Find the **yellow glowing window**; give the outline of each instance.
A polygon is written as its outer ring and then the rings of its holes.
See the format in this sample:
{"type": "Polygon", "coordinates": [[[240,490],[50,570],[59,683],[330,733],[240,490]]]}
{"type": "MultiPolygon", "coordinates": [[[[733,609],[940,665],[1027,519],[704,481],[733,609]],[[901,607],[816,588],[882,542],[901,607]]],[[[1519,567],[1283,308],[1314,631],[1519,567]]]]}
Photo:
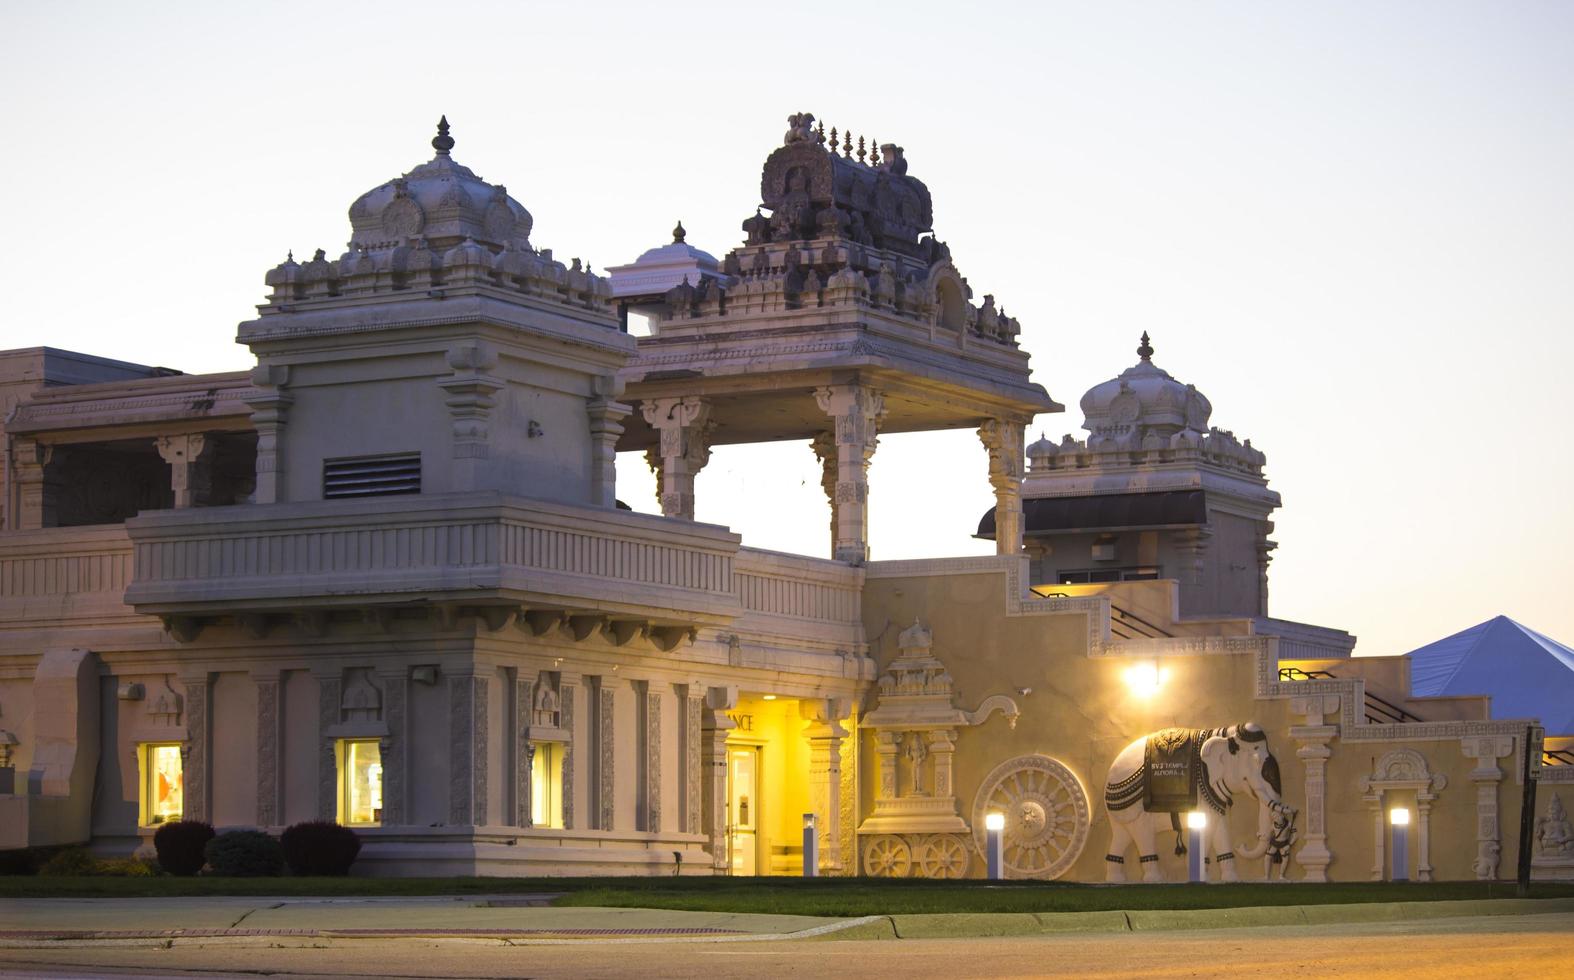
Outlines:
{"type": "Polygon", "coordinates": [[[141,761],[142,781],[140,807],[143,826],[151,826],[181,820],[183,813],[183,769],[180,745],[176,743],[143,745],[141,761]]]}
{"type": "Polygon", "coordinates": [[[531,766],[531,813],[532,827],[562,828],[562,746],[555,743],[536,741],[531,766]]]}
{"type": "Polygon", "coordinates": [[[383,772],[379,742],[375,740],[340,740],[338,754],[340,785],[338,814],[340,823],[349,826],[375,826],[381,823],[383,811],[383,772]]]}

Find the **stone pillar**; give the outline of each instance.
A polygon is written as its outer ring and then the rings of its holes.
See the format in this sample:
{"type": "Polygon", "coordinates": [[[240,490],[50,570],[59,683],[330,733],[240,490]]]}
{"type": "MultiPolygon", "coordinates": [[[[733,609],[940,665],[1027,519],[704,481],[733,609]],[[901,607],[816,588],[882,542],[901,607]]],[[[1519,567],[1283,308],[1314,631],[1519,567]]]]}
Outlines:
{"type": "Polygon", "coordinates": [[[1024,423],[991,418],[977,430],[989,456],[989,477],[996,496],[995,518],[997,554],[1014,556],[1021,553],[1023,545],[1023,512],[1021,494],[1024,475],[1024,423]]]}
{"type": "Polygon", "coordinates": [[[898,732],[886,730],[876,732],[877,796],[877,800],[895,800],[897,796],[897,766],[896,757],[901,740],[898,732]]]}
{"type": "Polygon", "coordinates": [[[663,515],[694,520],[694,478],[708,461],[710,453],[709,438],[713,426],[709,419],[710,403],[694,396],[649,399],[641,404],[642,417],[660,434],[658,491],[663,515]]]}
{"type": "Polygon", "coordinates": [[[282,731],[280,706],[281,672],[277,669],[262,668],[252,671],[251,676],[256,689],[257,716],[256,721],[256,770],[257,786],[256,823],[261,829],[280,825],[280,783],[279,760],[282,731]]]}
{"type": "Polygon", "coordinates": [[[1492,880],[1497,877],[1501,850],[1501,833],[1499,817],[1499,788],[1503,775],[1495,760],[1508,755],[1513,751],[1514,739],[1510,735],[1465,737],[1461,742],[1463,754],[1477,761],[1477,765],[1470,775],[1477,788],[1477,857],[1472,866],[1478,880],[1492,880]]]}
{"type": "Polygon", "coordinates": [[[381,763],[383,767],[383,826],[397,826],[407,823],[408,752],[406,748],[409,743],[408,722],[408,671],[404,666],[378,668],[375,673],[382,691],[382,716],[388,733],[380,742],[381,763]]]}
{"type": "Polygon", "coordinates": [[[513,826],[533,827],[533,813],[532,798],[533,786],[532,773],[534,764],[535,746],[529,739],[529,727],[533,721],[534,692],[536,675],[520,671],[515,681],[512,717],[509,723],[513,732],[514,750],[513,798],[514,802],[513,826]]]}
{"type": "Polygon", "coordinates": [[[679,687],[680,704],[684,706],[681,724],[682,742],[680,753],[683,763],[683,772],[679,784],[683,791],[682,824],[681,830],[686,833],[695,834],[703,832],[702,807],[703,792],[702,787],[703,770],[702,751],[702,718],[704,703],[704,689],[697,681],[679,687]]]}
{"type": "Polygon", "coordinates": [[[1193,527],[1174,532],[1176,548],[1183,557],[1184,584],[1195,587],[1202,584],[1207,551],[1212,532],[1209,527],[1193,527]]]}
{"type": "Polygon", "coordinates": [[[836,492],[838,469],[835,437],[833,433],[820,433],[811,442],[811,447],[821,467],[821,485],[827,499],[829,513],[830,553],[834,555],[838,539],[838,516],[836,504],[836,492]]]}
{"type": "Polygon", "coordinates": [[[632,411],[632,407],[614,400],[613,393],[599,393],[588,404],[592,448],[591,471],[591,502],[593,506],[612,508],[616,507],[616,443],[624,431],[623,421],[632,411]]]}
{"type": "Polygon", "coordinates": [[[208,441],[202,433],[157,437],[156,444],[160,455],[171,468],[171,484],[174,496],[174,508],[181,509],[192,507],[197,493],[198,485],[197,469],[199,460],[208,446],[208,441]]]}
{"type": "Polygon", "coordinates": [[[187,738],[182,748],[184,792],[183,819],[206,821],[211,819],[211,792],[209,776],[211,729],[209,714],[209,691],[210,677],[207,671],[180,674],[179,678],[184,688],[187,738]]]}
{"type": "Polygon", "coordinates": [[[450,800],[449,824],[461,826],[483,826],[487,824],[488,772],[488,707],[490,688],[487,666],[475,665],[448,671],[450,698],[450,800]]]}
{"type": "Polygon", "coordinates": [[[289,372],[287,367],[260,365],[251,371],[251,383],[257,391],[243,399],[252,409],[251,418],[257,434],[256,479],[253,500],[259,504],[279,503],[286,499],[283,480],[283,441],[287,411],[292,399],[284,390],[289,372]]]}
{"type": "Polygon", "coordinates": [[[1261,525],[1263,530],[1257,546],[1259,586],[1258,603],[1258,616],[1268,616],[1269,572],[1269,566],[1273,558],[1272,553],[1279,545],[1266,537],[1274,530],[1274,522],[1264,520],[1261,525]]]}
{"type": "Polygon", "coordinates": [[[800,713],[812,722],[804,732],[810,746],[809,784],[811,808],[816,818],[816,831],[819,842],[818,870],[839,871],[843,868],[840,850],[841,784],[841,743],[849,733],[839,722],[848,712],[850,707],[845,700],[833,698],[800,702],[800,713]]]}
{"type": "Polygon", "coordinates": [[[868,386],[845,384],[818,388],[814,394],[819,408],[833,418],[837,466],[834,502],[835,539],[833,558],[860,564],[868,560],[868,465],[878,445],[878,423],[884,413],[883,394],[868,386]]]}
{"type": "Polygon", "coordinates": [[[561,775],[562,824],[565,829],[575,828],[576,751],[575,704],[579,675],[565,672],[559,676],[559,693],[560,727],[568,733],[570,739],[562,745],[561,775]]]}
{"type": "Polygon", "coordinates": [[[335,730],[341,721],[342,677],[340,670],[330,669],[314,673],[318,682],[319,697],[318,714],[318,818],[335,822],[338,818],[338,780],[335,730]]]}
{"type": "Polygon", "coordinates": [[[46,471],[53,454],[53,447],[29,439],[18,437],[14,444],[13,462],[16,470],[10,475],[15,484],[15,510],[9,516],[11,530],[25,530],[38,529],[53,524],[52,495],[46,492],[46,471]]]}
{"type": "Polygon", "coordinates": [[[662,747],[661,728],[661,697],[659,691],[653,690],[648,685],[643,689],[645,730],[643,741],[644,797],[644,831],[654,833],[662,831],[661,770],[662,747]]]}
{"type": "Polygon", "coordinates": [[[736,705],[738,693],[736,687],[709,687],[705,694],[701,725],[701,753],[702,832],[709,837],[714,871],[725,873],[730,870],[730,856],[728,852],[727,737],[736,724],[727,714],[736,705]]]}
{"type": "Polygon", "coordinates": [[[594,790],[596,829],[611,830],[615,828],[616,794],[615,744],[616,732],[615,724],[616,686],[621,682],[614,677],[603,675],[595,689],[596,703],[593,718],[597,733],[596,738],[597,755],[596,762],[597,781],[594,790]]]}
{"type": "Polygon", "coordinates": [[[953,797],[953,759],[955,748],[956,730],[939,730],[924,733],[928,753],[933,760],[934,784],[933,793],[936,798],[953,797]]]}
{"type": "Polygon", "coordinates": [[[1292,712],[1304,716],[1307,724],[1290,728],[1290,735],[1300,743],[1295,755],[1303,762],[1305,773],[1306,826],[1294,858],[1303,870],[1305,881],[1327,882],[1327,869],[1334,858],[1327,846],[1326,797],[1326,765],[1332,753],[1329,744],[1338,732],[1337,725],[1324,724],[1325,716],[1337,715],[1340,703],[1339,695],[1313,695],[1292,698],[1292,712]]]}
{"type": "Polygon", "coordinates": [[[490,455],[490,418],[495,393],[505,387],[504,382],[486,373],[497,364],[497,353],[483,342],[459,344],[447,351],[446,361],[453,374],[437,383],[446,393],[445,402],[450,412],[452,435],[452,489],[459,491],[483,489],[482,470],[490,455]]]}

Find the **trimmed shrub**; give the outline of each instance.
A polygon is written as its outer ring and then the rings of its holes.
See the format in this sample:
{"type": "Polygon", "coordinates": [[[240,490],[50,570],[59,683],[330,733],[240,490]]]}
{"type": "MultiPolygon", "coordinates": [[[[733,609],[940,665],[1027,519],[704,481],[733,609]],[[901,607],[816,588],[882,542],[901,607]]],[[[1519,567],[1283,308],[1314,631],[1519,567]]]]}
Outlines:
{"type": "Polygon", "coordinates": [[[41,866],[38,873],[43,876],[86,876],[96,874],[98,861],[86,848],[78,846],[66,849],[57,853],[41,866]]]}
{"type": "Polygon", "coordinates": [[[217,835],[206,844],[205,853],[211,873],[226,876],[278,876],[285,864],[280,843],[262,831],[250,830],[236,830],[217,835]]]}
{"type": "Polygon", "coordinates": [[[347,875],[361,848],[361,841],[354,831],[337,823],[325,821],[307,821],[292,825],[284,831],[281,840],[285,860],[294,876],[342,876],[347,875]]]}
{"type": "Polygon", "coordinates": [[[134,858],[110,858],[97,861],[95,870],[91,873],[98,876],[111,877],[154,877],[158,876],[158,871],[144,861],[134,858]]]}
{"type": "Polygon", "coordinates": [[[213,828],[205,822],[183,820],[164,824],[154,833],[154,844],[160,866],[172,875],[189,876],[197,874],[206,862],[205,847],[215,836],[213,828]]]}

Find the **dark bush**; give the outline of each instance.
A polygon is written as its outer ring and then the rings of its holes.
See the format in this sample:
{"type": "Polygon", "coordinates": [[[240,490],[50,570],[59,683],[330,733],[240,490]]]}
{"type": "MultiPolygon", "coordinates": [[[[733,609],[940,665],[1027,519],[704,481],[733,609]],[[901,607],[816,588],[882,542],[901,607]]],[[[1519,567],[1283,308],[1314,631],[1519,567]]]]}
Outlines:
{"type": "Polygon", "coordinates": [[[160,866],[172,875],[189,876],[197,874],[206,862],[205,847],[215,834],[213,828],[205,822],[184,820],[164,824],[154,833],[154,844],[160,866]]]}
{"type": "Polygon", "coordinates": [[[97,859],[84,847],[78,846],[59,851],[39,868],[38,874],[45,876],[81,876],[94,875],[97,871],[97,859]]]}
{"type": "Polygon", "coordinates": [[[205,850],[210,873],[226,876],[276,876],[281,873],[284,863],[282,851],[279,842],[262,831],[250,830],[237,830],[219,834],[207,843],[205,850]]]}
{"type": "Polygon", "coordinates": [[[33,875],[38,874],[42,866],[57,854],[65,850],[84,845],[44,845],[32,847],[6,850],[0,851],[0,875],[33,875]]]}
{"type": "Polygon", "coordinates": [[[324,821],[307,821],[290,826],[284,831],[281,840],[285,860],[293,874],[301,876],[346,876],[361,848],[361,841],[354,831],[337,823],[324,821]]]}

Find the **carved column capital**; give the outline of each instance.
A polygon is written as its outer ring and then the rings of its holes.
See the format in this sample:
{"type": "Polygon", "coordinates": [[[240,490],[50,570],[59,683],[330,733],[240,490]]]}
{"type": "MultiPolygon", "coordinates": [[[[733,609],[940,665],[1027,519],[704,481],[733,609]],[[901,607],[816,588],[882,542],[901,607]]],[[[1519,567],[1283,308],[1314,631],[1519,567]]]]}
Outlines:
{"type": "Polygon", "coordinates": [[[833,510],[833,558],[860,564],[868,559],[868,465],[878,446],[878,426],[886,411],[883,393],[865,385],[843,384],[820,387],[815,392],[816,402],[820,409],[832,418],[834,429],[813,444],[822,461],[822,480],[831,499],[833,510]],[[829,478],[827,449],[834,445],[836,466],[834,484],[829,478]]]}
{"type": "Polygon", "coordinates": [[[174,506],[178,509],[192,507],[194,497],[192,484],[196,466],[210,443],[202,432],[158,437],[155,442],[159,454],[171,468],[171,484],[174,495],[174,506]]]}
{"type": "Polygon", "coordinates": [[[642,416],[659,434],[659,446],[646,456],[654,469],[657,458],[661,465],[658,492],[664,515],[692,520],[694,516],[693,479],[709,460],[711,435],[715,425],[710,419],[710,402],[695,395],[644,400],[640,406],[642,416]]]}

